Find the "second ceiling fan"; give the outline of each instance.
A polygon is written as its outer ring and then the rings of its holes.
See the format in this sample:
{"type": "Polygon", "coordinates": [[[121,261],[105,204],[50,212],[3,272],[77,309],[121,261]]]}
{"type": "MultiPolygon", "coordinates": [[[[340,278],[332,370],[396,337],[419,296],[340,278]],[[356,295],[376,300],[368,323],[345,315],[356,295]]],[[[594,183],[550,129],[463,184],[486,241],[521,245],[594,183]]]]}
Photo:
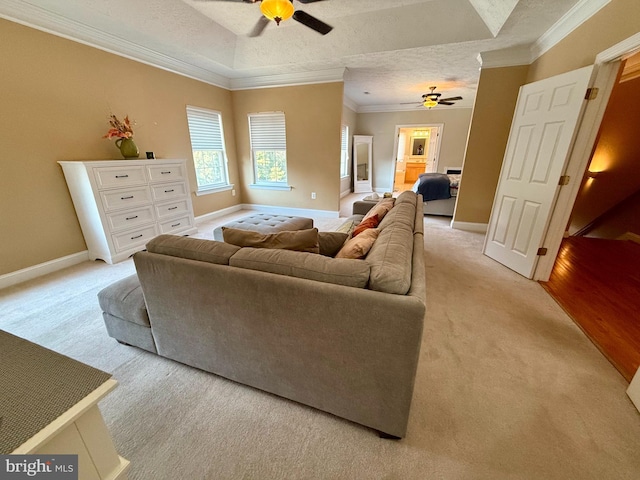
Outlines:
{"type": "MultiPolygon", "coordinates": [[[[329,25],[303,11],[295,9],[293,4],[293,0],[221,0],[224,1],[241,1],[245,3],[256,3],[260,2],[260,8],[263,15],[259,19],[255,26],[249,34],[250,37],[256,37],[262,34],[264,30],[271,20],[275,21],[277,25],[290,18],[323,35],[327,34],[334,28],[329,25]]],[[[307,4],[324,0],[297,0],[303,4],[307,4]]]]}
{"type": "MultiPolygon", "coordinates": [[[[429,88],[430,92],[422,95],[422,100],[419,105],[424,107],[430,109],[438,105],[454,105],[454,101],[458,101],[464,99],[460,96],[451,97],[445,98],[440,98],[442,94],[434,92],[437,87],[433,86],[429,88]]],[[[409,102],[403,104],[410,104],[415,102],[409,102]]]]}

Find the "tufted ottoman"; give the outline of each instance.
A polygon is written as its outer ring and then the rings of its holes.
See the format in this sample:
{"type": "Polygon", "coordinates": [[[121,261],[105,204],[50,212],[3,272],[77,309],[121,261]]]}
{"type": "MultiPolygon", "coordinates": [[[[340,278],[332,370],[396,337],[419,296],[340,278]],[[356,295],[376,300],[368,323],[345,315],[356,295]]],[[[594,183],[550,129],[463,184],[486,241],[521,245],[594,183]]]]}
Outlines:
{"type": "MultiPolygon", "coordinates": [[[[281,215],[260,213],[245,217],[225,225],[224,227],[246,230],[256,231],[264,234],[275,233],[283,231],[291,231],[308,229],[313,228],[313,219],[307,218],[281,215]]],[[[219,241],[223,241],[222,226],[215,229],[213,233],[214,239],[219,241]]]]}

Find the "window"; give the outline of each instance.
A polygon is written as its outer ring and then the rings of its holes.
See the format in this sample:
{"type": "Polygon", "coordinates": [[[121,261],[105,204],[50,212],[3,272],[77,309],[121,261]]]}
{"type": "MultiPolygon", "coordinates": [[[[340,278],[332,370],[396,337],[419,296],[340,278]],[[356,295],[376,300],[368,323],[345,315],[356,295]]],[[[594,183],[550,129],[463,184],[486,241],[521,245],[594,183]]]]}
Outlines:
{"type": "Polygon", "coordinates": [[[349,156],[348,152],[349,134],[349,127],[345,125],[342,125],[341,130],[341,149],[340,172],[340,176],[345,177],[349,175],[349,156]]]}
{"type": "Polygon", "coordinates": [[[286,139],[285,116],[282,112],[263,114],[249,114],[249,127],[251,147],[254,171],[255,185],[268,188],[290,188],[287,184],[286,139]]]}
{"type": "Polygon", "coordinates": [[[228,178],[226,152],[224,145],[221,115],[217,112],[195,107],[187,106],[187,116],[192,148],[192,152],[198,188],[198,193],[207,193],[231,188],[228,178]]]}

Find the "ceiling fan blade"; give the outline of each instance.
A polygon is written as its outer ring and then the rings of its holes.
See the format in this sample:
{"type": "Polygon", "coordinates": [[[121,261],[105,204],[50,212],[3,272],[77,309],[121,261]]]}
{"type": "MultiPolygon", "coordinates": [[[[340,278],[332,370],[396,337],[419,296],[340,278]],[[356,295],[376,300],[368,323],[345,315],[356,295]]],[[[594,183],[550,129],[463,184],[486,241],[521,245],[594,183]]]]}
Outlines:
{"type": "Polygon", "coordinates": [[[269,24],[270,20],[264,16],[261,16],[251,31],[248,36],[251,37],[256,37],[261,35],[268,24],[269,24]]]}
{"type": "Polygon", "coordinates": [[[441,100],[442,101],[438,101],[438,104],[445,105],[454,105],[454,102],[450,102],[441,100]]]}
{"type": "Polygon", "coordinates": [[[456,101],[464,99],[460,96],[455,96],[457,97],[454,97],[444,98],[439,101],[456,101]]]}
{"type": "Polygon", "coordinates": [[[313,3],[319,1],[324,1],[322,0],[299,0],[301,4],[302,3],[305,4],[313,3]]]}
{"type": "Polygon", "coordinates": [[[292,18],[302,24],[314,30],[323,35],[327,34],[334,28],[329,25],[310,15],[305,12],[298,10],[297,9],[294,13],[292,18]]]}

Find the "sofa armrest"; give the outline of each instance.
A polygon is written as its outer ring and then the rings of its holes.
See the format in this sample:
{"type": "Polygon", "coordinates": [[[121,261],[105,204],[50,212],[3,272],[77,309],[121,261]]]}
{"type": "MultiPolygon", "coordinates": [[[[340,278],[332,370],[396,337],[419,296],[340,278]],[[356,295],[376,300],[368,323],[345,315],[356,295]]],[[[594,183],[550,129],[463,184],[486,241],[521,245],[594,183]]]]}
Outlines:
{"type": "Polygon", "coordinates": [[[366,215],[366,213],[378,203],[378,200],[361,200],[353,203],[352,209],[352,214],[366,215]]]}

